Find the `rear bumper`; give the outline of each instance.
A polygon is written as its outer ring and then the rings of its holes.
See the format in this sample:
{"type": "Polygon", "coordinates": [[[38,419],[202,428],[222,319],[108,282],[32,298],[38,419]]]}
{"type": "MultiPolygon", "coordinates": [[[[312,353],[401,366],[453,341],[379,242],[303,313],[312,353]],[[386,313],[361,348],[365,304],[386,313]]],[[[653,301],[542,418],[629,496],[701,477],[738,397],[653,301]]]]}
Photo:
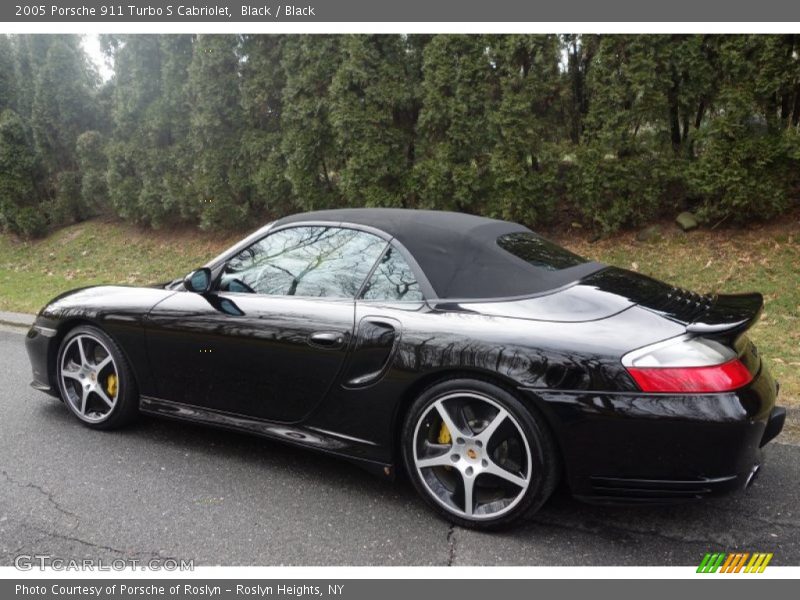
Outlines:
{"type": "Polygon", "coordinates": [[[751,483],[761,463],[761,448],[780,433],[785,419],[785,409],[775,406],[778,387],[763,366],[756,378],[747,386],[734,392],[696,395],[644,395],[640,393],[546,392],[530,389],[523,390],[546,416],[554,431],[562,453],[567,481],[574,495],[588,501],[606,503],[670,503],[696,499],[742,489],[751,483]]]}
{"type": "Polygon", "coordinates": [[[767,421],[760,445],[762,447],[779,435],[782,430],[785,423],[786,415],[786,408],[777,406],[773,408],[767,421]]]}
{"type": "Polygon", "coordinates": [[[657,480],[591,477],[591,495],[577,496],[586,502],[611,504],[650,504],[673,503],[697,499],[708,496],[731,492],[746,486],[753,478],[759,467],[755,464],[743,480],[741,476],[731,476],[715,478],[700,478],[692,480],[657,480]]]}

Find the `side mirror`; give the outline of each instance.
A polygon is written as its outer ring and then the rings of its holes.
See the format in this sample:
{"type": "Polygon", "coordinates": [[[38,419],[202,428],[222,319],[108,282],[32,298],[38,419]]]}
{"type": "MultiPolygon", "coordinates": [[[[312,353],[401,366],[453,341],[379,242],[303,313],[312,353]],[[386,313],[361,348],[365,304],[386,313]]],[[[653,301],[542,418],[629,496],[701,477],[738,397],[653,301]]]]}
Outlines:
{"type": "Polygon", "coordinates": [[[209,268],[204,267],[191,272],[184,278],[183,283],[184,286],[187,291],[198,293],[205,293],[209,291],[211,284],[211,272],[209,268]]]}

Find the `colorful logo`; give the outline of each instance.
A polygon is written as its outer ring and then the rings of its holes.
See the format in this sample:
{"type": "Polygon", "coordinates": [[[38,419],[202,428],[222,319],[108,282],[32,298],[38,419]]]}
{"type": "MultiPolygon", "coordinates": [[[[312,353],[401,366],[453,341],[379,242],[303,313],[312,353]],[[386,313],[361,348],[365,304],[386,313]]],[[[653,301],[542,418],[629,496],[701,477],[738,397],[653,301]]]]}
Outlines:
{"type": "Polygon", "coordinates": [[[763,573],[773,556],[773,553],[706,553],[697,569],[697,573],[737,573],[741,572],[746,573],[763,573]]]}

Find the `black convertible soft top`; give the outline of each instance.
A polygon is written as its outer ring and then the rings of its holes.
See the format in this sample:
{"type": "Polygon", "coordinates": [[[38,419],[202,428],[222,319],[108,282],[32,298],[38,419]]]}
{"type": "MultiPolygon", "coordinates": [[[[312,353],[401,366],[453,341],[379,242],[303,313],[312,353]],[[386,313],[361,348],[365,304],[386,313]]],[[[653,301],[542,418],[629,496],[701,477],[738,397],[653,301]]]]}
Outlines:
{"type": "Polygon", "coordinates": [[[534,295],[566,285],[604,267],[601,263],[584,262],[565,268],[552,270],[533,264],[498,246],[498,238],[507,234],[527,233],[542,239],[527,228],[515,223],[455,212],[384,208],[354,208],[316,211],[297,214],[280,219],[273,225],[278,226],[299,222],[326,222],[367,226],[380,230],[393,237],[409,251],[425,274],[439,299],[484,299],[534,295]]]}

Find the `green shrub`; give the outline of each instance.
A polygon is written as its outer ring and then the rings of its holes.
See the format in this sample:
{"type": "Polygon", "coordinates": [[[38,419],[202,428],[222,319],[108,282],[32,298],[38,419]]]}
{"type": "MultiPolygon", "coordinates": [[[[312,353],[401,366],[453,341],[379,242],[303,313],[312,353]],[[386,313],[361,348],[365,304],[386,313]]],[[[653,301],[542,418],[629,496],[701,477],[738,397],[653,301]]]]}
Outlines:
{"type": "Polygon", "coordinates": [[[17,233],[28,238],[33,238],[43,236],[47,230],[47,220],[44,214],[40,209],[29,206],[18,209],[14,217],[14,221],[12,229],[17,233]]]}
{"type": "Polygon", "coordinates": [[[789,134],[781,132],[775,133],[753,132],[740,128],[736,135],[727,135],[717,132],[712,132],[701,140],[697,159],[688,172],[689,185],[693,194],[701,198],[698,209],[698,216],[705,222],[715,222],[726,219],[740,223],[755,219],[764,219],[776,216],[786,210],[791,204],[790,192],[797,173],[797,160],[792,157],[792,139],[789,134]]]}
{"type": "Polygon", "coordinates": [[[555,148],[539,155],[537,165],[525,164],[521,161],[512,159],[506,161],[503,155],[495,155],[492,162],[493,180],[493,197],[483,211],[487,216],[519,222],[531,226],[541,225],[552,221],[566,192],[566,178],[571,166],[568,162],[561,160],[559,150],[555,148]]]}
{"type": "MultiPolygon", "coordinates": [[[[19,217],[23,207],[32,207],[36,200],[36,192],[34,184],[37,174],[37,157],[26,137],[24,122],[17,113],[11,110],[5,110],[0,113],[0,229],[20,233],[18,222],[21,217],[23,223],[33,222],[27,216],[30,211],[25,211],[25,215],[19,217]]],[[[35,226],[30,230],[37,230],[35,226]]]]}
{"type": "Polygon", "coordinates": [[[567,194],[574,211],[595,228],[605,233],[613,232],[624,226],[638,226],[657,216],[665,207],[664,191],[669,188],[675,171],[668,161],[648,152],[620,157],[604,153],[596,148],[586,148],[578,152],[575,165],[569,172],[567,183],[567,194]]]}

